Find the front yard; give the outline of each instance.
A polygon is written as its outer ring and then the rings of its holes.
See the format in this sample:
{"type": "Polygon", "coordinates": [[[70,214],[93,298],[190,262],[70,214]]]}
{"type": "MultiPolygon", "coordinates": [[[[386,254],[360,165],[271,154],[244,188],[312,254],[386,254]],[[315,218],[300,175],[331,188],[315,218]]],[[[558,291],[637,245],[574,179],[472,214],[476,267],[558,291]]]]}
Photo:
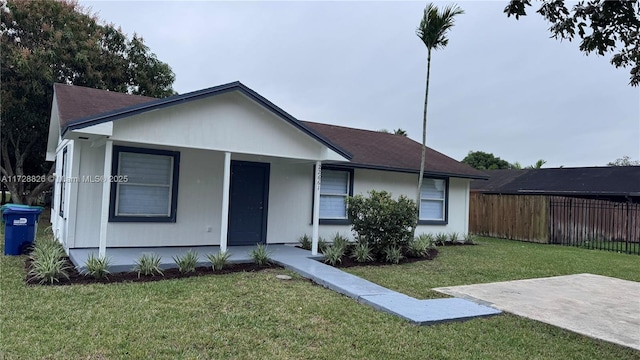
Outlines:
{"type": "MultiPolygon", "coordinates": [[[[275,275],[286,271],[273,269],[255,273],[241,273],[145,283],[50,287],[24,285],[24,257],[1,257],[0,262],[0,359],[70,359],[261,358],[298,359],[302,358],[345,359],[357,358],[380,359],[402,358],[413,359],[640,359],[640,354],[636,351],[585,337],[548,325],[506,314],[489,318],[425,327],[411,325],[394,316],[383,313],[316,285],[296,275],[289,281],[277,280],[275,275]]],[[[378,267],[352,268],[348,271],[393,289],[421,298],[441,297],[429,289],[436,287],[587,272],[640,282],[637,256],[555,246],[550,246],[481,238],[478,246],[441,247],[439,256],[433,261],[378,267]]]]}

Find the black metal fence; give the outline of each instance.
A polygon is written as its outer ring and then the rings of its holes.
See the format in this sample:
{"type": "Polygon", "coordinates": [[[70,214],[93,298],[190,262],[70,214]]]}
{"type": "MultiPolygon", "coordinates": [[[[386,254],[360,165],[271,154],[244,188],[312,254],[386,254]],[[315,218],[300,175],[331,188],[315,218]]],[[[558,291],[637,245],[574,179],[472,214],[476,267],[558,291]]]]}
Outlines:
{"type": "Polygon", "coordinates": [[[592,249],[606,250],[640,255],[640,204],[625,202],[626,203],[601,200],[559,197],[551,197],[549,208],[549,243],[582,247],[592,249]]]}

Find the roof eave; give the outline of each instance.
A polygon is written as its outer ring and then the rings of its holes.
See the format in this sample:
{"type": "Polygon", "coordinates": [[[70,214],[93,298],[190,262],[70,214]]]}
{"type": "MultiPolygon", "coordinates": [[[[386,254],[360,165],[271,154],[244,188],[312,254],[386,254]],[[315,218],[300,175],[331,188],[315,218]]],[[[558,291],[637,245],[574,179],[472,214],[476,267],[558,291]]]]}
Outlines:
{"type": "Polygon", "coordinates": [[[513,190],[509,191],[489,190],[490,191],[477,189],[476,191],[491,195],[556,195],[585,196],[631,196],[633,197],[640,196],[640,192],[617,192],[595,191],[558,191],[536,190],[513,190]]]}
{"type": "MultiPolygon", "coordinates": [[[[331,163],[332,166],[373,170],[377,170],[407,173],[415,174],[419,174],[419,169],[405,168],[385,166],[368,164],[350,163],[331,163]]],[[[484,176],[446,172],[438,171],[432,171],[425,169],[424,175],[428,175],[442,177],[452,177],[459,178],[472,179],[487,180],[489,177],[484,176]]]]}

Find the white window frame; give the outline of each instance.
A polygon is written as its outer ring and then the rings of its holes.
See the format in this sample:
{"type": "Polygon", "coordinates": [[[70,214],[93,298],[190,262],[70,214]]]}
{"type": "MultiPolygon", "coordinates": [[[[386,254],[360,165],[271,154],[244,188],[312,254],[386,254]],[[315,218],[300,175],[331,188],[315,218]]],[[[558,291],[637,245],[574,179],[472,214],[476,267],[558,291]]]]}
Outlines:
{"type": "MultiPolygon", "coordinates": [[[[338,172],[343,172],[347,174],[346,183],[346,193],[342,194],[330,193],[322,193],[322,185],[320,188],[320,202],[322,202],[323,198],[331,197],[334,198],[342,198],[344,201],[345,215],[342,217],[330,217],[322,216],[322,214],[319,215],[319,220],[322,221],[344,221],[348,220],[347,209],[347,198],[352,195],[353,175],[353,171],[349,169],[327,168],[323,167],[321,171],[324,173],[325,171],[338,172]]],[[[321,178],[322,180],[322,173],[321,178]]]]}
{"type": "Polygon", "coordinates": [[[59,216],[64,218],[65,214],[66,194],[67,194],[66,187],[67,182],[66,181],[67,172],[66,168],[68,164],[68,146],[65,146],[62,153],[61,160],[61,165],[60,169],[61,175],[59,179],[58,178],[58,183],[60,187],[59,198],[59,216]]]}
{"type": "Polygon", "coordinates": [[[422,197],[422,189],[421,191],[420,204],[418,204],[419,213],[419,222],[426,222],[447,223],[448,199],[449,184],[448,179],[438,178],[423,178],[423,188],[425,184],[425,180],[429,180],[442,181],[443,187],[444,187],[441,198],[429,197],[422,197]],[[422,210],[422,201],[436,202],[437,201],[442,203],[442,211],[441,218],[429,218],[423,217],[422,210]]]}

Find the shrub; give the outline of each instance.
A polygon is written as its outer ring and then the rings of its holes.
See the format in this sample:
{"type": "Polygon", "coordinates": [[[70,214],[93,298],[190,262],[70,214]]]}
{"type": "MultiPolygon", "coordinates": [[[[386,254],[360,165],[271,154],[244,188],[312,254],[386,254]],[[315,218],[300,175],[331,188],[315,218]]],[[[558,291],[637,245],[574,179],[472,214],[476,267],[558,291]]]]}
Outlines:
{"type": "Polygon", "coordinates": [[[398,246],[389,246],[384,249],[384,253],[385,259],[386,261],[394,264],[398,264],[404,257],[402,254],[402,249],[398,246]]]}
{"type": "Polygon", "coordinates": [[[137,272],[139,278],[141,274],[147,276],[155,276],[155,274],[164,275],[160,267],[161,257],[157,254],[142,254],[139,258],[135,260],[135,265],[133,271],[137,272]]]}
{"type": "Polygon", "coordinates": [[[312,248],[312,240],[309,236],[305,234],[306,235],[301,236],[298,240],[299,243],[301,248],[307,250],[311,250],[312,248]]]}
{"type": "Polygon", "coordinates": [[[31,279],[36,279],[41,284],[48,282],[52,284],[63,277],[69,279],[69,275],[68,270],[71,268],[65,258],[65,252],[61,245],[56,240],[45,240],[36,242],[32,253],[30,257],[32,261],[30,270],[27,275],[31,279]]]}
{"type": "Polygon", "coordinates": [[[351,257],[357,262],[362,263],[368,262],[374,260],[368,243],[363,241],[357,243],[354,247],[351,257]]]}
{"type": "Polygon", "coordinates": [[[30,257],[32,260],[40,257],[45,256],[49,258],[64,258],[66,255],[65,251],[62,245],[53,237],[47,237],[45,238],[40,238],[35,241],[30,257]]]}
{"type": "Polygon", "coordinates": [[[464,235],[464,243],[466,244],[473,245],[476,243],[474,234],[468,233],[464,235]]]}
{"type": "Polygon", "coordinates": [[[440,232],[435,235],[435,244],[441,246],[445,245],[446,242],[448,242],[449,236],[445,233],[440,232]]]}
{"type": "Polygon", "coordinates": [[[426,257],[429,255],[429,251],[435,247],[435,242],[434,237],[430,234],[421,234],[413,239],[409,246],[409,252],[412,256],[419,257],[426,257]]]}
{"type": "Polygon", "coordinates": [[[334,266],[338,263],[342,263],[342,257],[343,257],[345,253],[345,249],[344,248],[340,246],[332,245],[333,246],[329,246],[325,249],[324,256],[324,262],[334,266]]]}
{"type": "Polygon", "coordinates": [[[184,255],[180,256],[179,255],[172,258],[178,267],[180,273],[185,274],[192,272],[194,272],[197,264],[198,258],[198,253],[193,251],[190,248],[184,255]]]}
{"type": "Polygon", "coordinates": [[[85,272],[85,276],[91,276],[97,279],[101,279],[106,277],[110,273],[108,269],[110,264],[110,260],[105,257],[96,257],[92,252],[87,259],[85,263],[86,268],[85,272]]]}
{"type": "Polygon", "coordinates": [[[358,238],[368,242],[372,252],[377,255],[382,255],[387,247],[404,248],[413,237],[413,232],[416,225],[418,210],[414,202],[403,195],[396,200],[392,199],[391,194],[385,191],[370,191],[368,197],[358,195],[348,198],[348,215],[351,222],[353,231],[357,234],[358,238]]]}
{"type": "Polygon", "coordinates": [[[459,241],[459,233],[455,232],[451,232],[449,235],[449,241],[453,243],[459,241]]]}
{"type": "Polygon", "coordinates": [[[256,264],[261,266],[265,266],[270,264],[271,262],[270,255],[271,257],[271,252],[267,250],[267,245],[262,244],[258,244],[255,249],[251,250],[249,254],[256,264]]]}
{"type": "Polygon", "coordinates": [[[329,245],[325,239],[321,237],[319,237],[318,242],[318,248],[319,252],[324,253],[326,249],[329,245]]]}
{"type": "Polygon", "coordinates": [[[351,244],[347,238],[339,233],[336,233],[333,238],[333,241],[332,246],[336,247],[340,247],[343,251],[345,254],[351,245],[351,244]]]}
{"type": "Polygon", "coordinates": [[[215,254],[209,254],[207,257],[211,263],[212,265],[212,270],[215,271],[219,271],[223,269],[228,263],[231,254],[227,251],[221,251],[215,254]]]}

